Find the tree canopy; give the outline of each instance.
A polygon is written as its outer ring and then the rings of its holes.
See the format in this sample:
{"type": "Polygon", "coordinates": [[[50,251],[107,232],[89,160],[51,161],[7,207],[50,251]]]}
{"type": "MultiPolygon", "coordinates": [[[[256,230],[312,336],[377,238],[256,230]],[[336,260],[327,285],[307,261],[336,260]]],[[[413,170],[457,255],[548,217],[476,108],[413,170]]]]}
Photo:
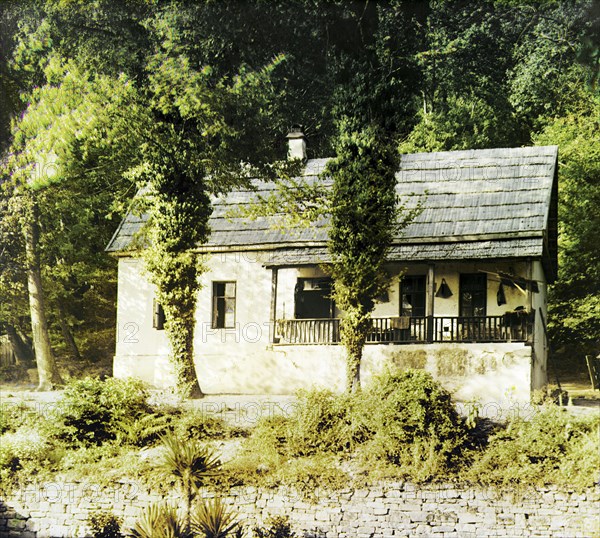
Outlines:
{"type": "MultiPolygon", "coordinates": [[[[595,0],[520,2],[509,0],[354,1],[280,0],[211,1],[173,0],[92,0],[87,2],[56,0],[11,0],[0,3],[0,146],[2,166],[0,204],[0,326],[20,331],[24,343],[32,338],[27,305],[27,208],[34,204],[40,233],[37,246],[52,349],[61,357],[99,358],[110,355],[114,336],[115,264],[102,250],[133,196],[143,187],[151,224],[145,258],[168,312],[171,297],[182,308],[166,314],[173,324],[194,306],[172,293],[185,289],[191,298],[199,268],[186,251],[208,235],[209,194],[225,192],[256,176],[274,177],[276,170],[268,164],[285,158],[285,135],[291,124],[300,123],[309,139],[310,157],[338,156],[329,172],[339,175],[339,197],[363,185],[368,199],[370,172],[352,174],[347,160],[364,151],[368,170],[378,170],[383,161],[394,167],[395,149],[404,152],[500,147],[533,144],[559,144],[560,161],[560,275],[551,292],[550,329],[557,348],[576,344],[587,350],[599,350],[597,250],[593,244],[598,230],[598,101],[600,93],[600,8],[595,0]],[[174,266],[180,268],[178,285],[169,281],[174,266]]],[[[183,348],[190,352],[184,329],[178,328],[183,348]]]]}

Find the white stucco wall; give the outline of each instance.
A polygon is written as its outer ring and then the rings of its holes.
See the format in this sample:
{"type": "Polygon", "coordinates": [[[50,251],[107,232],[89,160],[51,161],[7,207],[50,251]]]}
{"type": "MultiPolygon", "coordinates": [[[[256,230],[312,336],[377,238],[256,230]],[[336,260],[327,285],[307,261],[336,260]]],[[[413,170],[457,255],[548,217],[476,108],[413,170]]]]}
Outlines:
{"type": "Polygon", "coordinates": [[[168,386],[173,384],[174,378],[169,364],[166,358],[168,354],[168,342],[164,332],[152,328],[154,289],[143,273],[141,260],[129,258],[120,258],[118,266],[117,325],[117,335],[114,368],[114,376],[119,377],[136,376],[155,386],[168,386]]]}
{"type": "MultiPolygon", "coordinates": [[[[264,268],[261,260],[251,253],[225,253],[213,255],[207,261],[208,272],[202,278],[203,287],[198,296],[195,342],[196,366],[204,393],[288,394],[312,386],[343,390],[345,377],[344,349],[338,345],[320,346],[272,345],[271,340],[271,297],[272,271],[264,268]],[[211,329],[212,295],[212,281],[236,281],[236,326],[229,329],[211,329]]],[[[390,361],[402,367],[421,367],[430,371],[461,399],[479,398],[483,402],[497,402],[509,398],[528,401],[530,388],[542,377],[540,367],[531,367],[531,347],[521,344],[503,344],[369,345],[365,347],[362,372],[364,381],[390,361]]],[[[168,344],[165,332],[152,328],[154,290],[143,273],[141,260],[122,258],[119,262],[118,331],[114,367],[116,377],[137,376],[157,387],[165,388],[174,383],[168,358],[168,344]]],[[[294,288],[297,278],[324,276],[320,268],[278,269],[277,318],[293,318],[294,288]]],[[[436,315],[456,316],[458,312],[458,270],[465,272],[476,271],[477,267],[466,268],[449,264],[436,267],[436,288],[444,277],[455,295],[448,299],[436,298],[436,315]]],[[[488,281],[488,311],[501,313],[525,303],[521,292],[505,289],[508,305],[496,306],[497,282],[488,281]]],[[[399,281],[396,276],[391,287],[388,302],[377,306],[374,316],[398,315],[399,281]]],[[[423,274],[424,267],[413,266],[406,269],[406,274],[423,274]]],[[[489,265],[490,271],[510,268],[489,265]]],[[[540,293],[536,300],[545,301],[540,293]]]]}

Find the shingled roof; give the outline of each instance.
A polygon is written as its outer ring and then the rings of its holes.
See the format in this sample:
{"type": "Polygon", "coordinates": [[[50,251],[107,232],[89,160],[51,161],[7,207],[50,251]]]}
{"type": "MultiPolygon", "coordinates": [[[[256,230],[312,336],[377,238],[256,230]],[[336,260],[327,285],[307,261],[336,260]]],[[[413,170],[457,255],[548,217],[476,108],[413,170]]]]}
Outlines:
{"type": "MultiPolygon", "coordinates": [[[[557,146],[427,153],[403,155],[397,177],[397,193],[408,208],[422,202],[423,210],[416,219],[395,238],[390,253],[390,261],[418,261],[535,258],[542,259],[550,281],[556,274],[557,206],[557,146]]],[[[214,210],[210,220],[211,234],[208,243],[199,249],[205,251],[242,250],[270,250],[266,266],[303,265],[329,261],[327,250],[327,221],[321,221],[310,227],[284,230],[273,227],[273,218],[264,217],[253,220],[228,217],[236,206],[247,204],[259,193],[266,194],[273,188],[269,184],[259,184],[256,191],[235,191],[226,196],[214,199],[214,210]]],[[[126,254],[134,236],[143,225],[146,218],[128,214],[106,248],[110,252],[126,254]]],[[[328,159],[314,159],[307,162],[303,175],[308,182],[317,181],[328,159]]]]}

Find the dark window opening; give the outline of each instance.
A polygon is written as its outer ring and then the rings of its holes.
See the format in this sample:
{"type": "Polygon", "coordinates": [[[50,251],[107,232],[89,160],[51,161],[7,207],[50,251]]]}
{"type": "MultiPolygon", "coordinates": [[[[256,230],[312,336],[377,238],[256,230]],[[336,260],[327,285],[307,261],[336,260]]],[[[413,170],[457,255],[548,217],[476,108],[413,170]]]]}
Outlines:
{"type": "Polygon", "coordinates": [[[236,282],[213,282],[213,301],[212,324],[212,328],[235,328],[235,312],[236,286],[236,282]]]}
{"type": "Polygon", "coordinates": [[[330,319],[335,317],[335,303],[332,297],[332,280],[329,278],[299,278],[295,288],[295,319],[330,319]]]}
{"type": "Polygon", "coordinates": [[[406,276],[402,279],[400,287],[401,298],[400,311],[400,316],[423,317],[426,315],[426,276],[406,276]]]}
{"type": "Polygon", "coordinates": [[[165,321],[165,315],[163,307],[161,303],[154,299],[153,302],[153,328],[159,330],[163,330],[165,321]]]}
{"type": "Polygon", "coordinates": [[[461,317],[481,317],[486,316],[487,294],[487,275],[484,273],[477,273],[473,274],[460,274],[460,303],[459,308],[461,317]]]}

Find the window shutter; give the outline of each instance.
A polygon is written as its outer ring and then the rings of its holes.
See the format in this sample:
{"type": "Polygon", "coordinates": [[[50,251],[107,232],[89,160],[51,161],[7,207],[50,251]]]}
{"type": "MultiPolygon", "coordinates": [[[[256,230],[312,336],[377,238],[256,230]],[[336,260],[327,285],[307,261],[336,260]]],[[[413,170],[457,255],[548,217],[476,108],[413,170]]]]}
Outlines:
{"type": "Polygon", "coordinates": [[[165,317],[164,310],[161,303],[154,299],[153,304],[153,328],[159,330],[163,330],[164,328],[165,317]]]}

